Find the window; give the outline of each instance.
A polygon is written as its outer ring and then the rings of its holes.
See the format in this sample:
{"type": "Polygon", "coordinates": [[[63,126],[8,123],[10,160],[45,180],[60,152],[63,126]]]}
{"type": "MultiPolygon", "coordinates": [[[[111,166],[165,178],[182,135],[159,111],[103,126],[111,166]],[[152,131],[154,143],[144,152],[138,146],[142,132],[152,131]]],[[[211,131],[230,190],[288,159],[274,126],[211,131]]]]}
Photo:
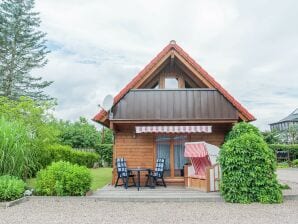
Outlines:
{"type": "Polygon", "coordinates": [[[152,89],[159,89],[159,83],[157,81],[152,87],[152,89]]]}
{"type": "Polygon", "coordinates": [[[179,177],[184,176],[184,165],[188,162],[188,158],[184,158],[184,152],[185,148],[184,146],[187,139],[187,136],[158,136],[156,139],[156,158],[164,158],[165,160],[165,165],[164,176],[167,177],[179,177]]]}
{"type": "Polygon", "coordinates": [[[185,88],[192,88],[190,84],[186,81],[185,82],[185,88]]]}
{"type": "Polygon", "coordinates": [[[165,78],[165,88],[168,89],[177,89],[178,87],[178,80],[175,78],[165,78]]]}

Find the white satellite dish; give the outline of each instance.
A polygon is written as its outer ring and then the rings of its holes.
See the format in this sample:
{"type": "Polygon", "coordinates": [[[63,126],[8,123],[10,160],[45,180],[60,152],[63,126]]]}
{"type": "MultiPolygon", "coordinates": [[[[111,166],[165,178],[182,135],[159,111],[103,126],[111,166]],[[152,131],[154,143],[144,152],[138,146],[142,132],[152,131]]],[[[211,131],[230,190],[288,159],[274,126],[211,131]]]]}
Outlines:
{"type": "Polygon", "coordinates": [[[105,96],[105,97],[103,101],[102,108],[107,111],[109,111],[113,105],[113,102],[114,100],[112,95],[109,95],[105,96]]]}

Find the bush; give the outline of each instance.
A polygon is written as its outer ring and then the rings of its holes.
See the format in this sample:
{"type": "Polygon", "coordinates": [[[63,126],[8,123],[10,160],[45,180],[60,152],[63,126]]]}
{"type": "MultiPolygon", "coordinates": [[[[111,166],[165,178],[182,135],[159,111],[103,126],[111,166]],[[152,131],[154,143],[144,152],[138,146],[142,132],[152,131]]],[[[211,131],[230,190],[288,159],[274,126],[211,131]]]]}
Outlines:
{"type": "Polygon", "coordinates": [[[286,190],[291,189],[289,185],[285,184],[281,184],[281,182],[279,185],[281,190],[286,190]]]}
{"type": "Polygon", "coordinates": [[[61,162],[55,162],[53,163],[45,169],[43,169],[37,173],[36,184],[36,192],[38,195],[55,196],[81,196],[85,195],[88,190],[90,189],[91,185],[91,174],[89,170],[85,167],[74,164],[67,162],[59,161],[61,162]]]}
{"type": "Polygon", "coordinates": [[[76,164],[88,167],[88,168],[92,168],[95,162],[99,162],[99,155],[96,153],[89,152],[85,152],[73,149],[69,146],[65,146],[57,144],[48,147],[47,150],[46,157],[42,160],[47,164],[51,163],[52,161],[56,162],[61,161],[67,161],[76,164]]]}
{"type": "Polygon", "coordinates": [[[249,133],[250,134],[254,134],[258,136],[262,137],[262,135],[258,128],[248,123],[244,122],[240,122],[240,123],[235,124],[232,129],[227,135],[225,139],[225,141],[227,141],[231,139],[234,139],[242,135],[243,134],[249,133]]]}
{"type": "Polygon", "coordinates": [[[30,147],[32,139],[30,137],[27,129],[21,122],[17,121],[9,121],[1,117],[0,120],[0,175],[9,175],[16,176],[20,178],[25,178],[32,175],[38,167],[37,160],[38,162],[38,157],[33,147],[30,147]]]}
{"type": "Polygon", "coordinates": [[[221,150],[219,159],[222,171],[221,188],[221,193],[226,201],[230,202],[239,203],[261,202],[264,203],[278,203],[282,202],[282,194],[275,174],[276,166],[276,159],[274,154],[260,135],[256,134],[254,129],[248,129],[247,133],[243,134],[241,132],[243,126],[241,124],[241,129],[236,131],[237,127],[233,128],[230,138],[223,146],[221,150]],[[232,136],[236,138],[231,138],[232,136]]]}
{"type": "Polygon", "coordinates": [[[277,164],[277,168],[289,168],[289,163],[287,162],[281,162],[277,164]]]}
{"type": "Polygon", "coordinates": [[[19,198],[23,195],[25,188],[26,185],[25,185],[24,181],[16,177],[7,175],[3,175],[5,176],[0,176],[0,201],[10,201],[15,200],[19,198]]]}
{"type": "Polygon", "coordinates": [[[298,159],[296,159],[292,161],[292,165],[293,167],[297,167],[298,169],[298,159]]]}
{"type": "Polygon", "coordinates": [[[109,166],[112,166],[113,147],[113,144],[100,144],[96,146],[96,150],[99,154],[101,158],[104,161],[102,162],[106,162],[109,166]]]}

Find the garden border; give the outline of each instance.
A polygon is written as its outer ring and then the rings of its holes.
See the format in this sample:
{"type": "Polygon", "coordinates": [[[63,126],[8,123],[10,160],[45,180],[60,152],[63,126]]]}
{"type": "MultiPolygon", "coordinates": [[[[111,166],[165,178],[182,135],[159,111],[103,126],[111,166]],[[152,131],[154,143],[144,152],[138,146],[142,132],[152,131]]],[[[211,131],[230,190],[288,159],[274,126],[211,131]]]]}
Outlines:
{"type": "Polygon", "coordinates": [[[12,201],[4,202],[0,202],[0,206],[1,208],[5,208],[5,209],[9,207],[11,207],[18,204],[28,201],[30,199],[26,196],[23,197],[12,201]]]}
{"type": "MultiPolygon", "coordinates": [[[[83,198],[88,200],[101,201],[123,202],[150,202],[148,203],[155,202],[167,202],[171,201],[180,202],[220,202],[227,203],[221,198],[223,197],[215,198],[213,197],[209,198],[197,198],[185,198],[185,199],[177,197],[178,198],[124,198],[103,198],[96,196],[44,196],[26,196],[21,198],[13,201],[5,202],[0,202],[0,208],[2,208],[6,209],[9,207],[11,207],[27,201],[32,200],[44,198],[44,199],[49,198],[61,199],[74,198],[83,198]]],[[[295,195],[283,195],[283,199],[286,200],[298,200],[298,194],[293,194],[295,195]]]]}

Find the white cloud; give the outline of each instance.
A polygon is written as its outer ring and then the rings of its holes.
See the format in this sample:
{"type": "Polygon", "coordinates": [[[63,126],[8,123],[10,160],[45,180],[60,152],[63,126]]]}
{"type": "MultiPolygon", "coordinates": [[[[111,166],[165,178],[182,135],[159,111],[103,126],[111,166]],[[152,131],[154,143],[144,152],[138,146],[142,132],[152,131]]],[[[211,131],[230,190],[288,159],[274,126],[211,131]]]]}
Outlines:
{"type": "Polygon", "coordinates": [[[177,0],[157,1],[147,1],[133,0],[129,1],[69,0],[44,0],[36,2],[36,10],[41,12],[42,24],[42,29],[48,33],[49,46],[53,49],[49,57],[49,64],[37,73],[42,73],[46,79],[56,81],[48,90],[53,96],[58,98],[59,104],[56,111],[57,116],[67,119],[75,119],[81,115],[91,118],[98,110],[97,105],[107,93],[115,94],[133,78],[172,38],[179,44],[259,119],[254,123],[263,129],[268,128],[267,124],[280,119],[298,107],[297,93],[298,85],[298,69],[296,61],[298,57],[297,38],[298,15],[295,9],[298,3],[294,2],[251,1],[247,2],[230,0],[224,1],[181,1],[177,0]]]}

